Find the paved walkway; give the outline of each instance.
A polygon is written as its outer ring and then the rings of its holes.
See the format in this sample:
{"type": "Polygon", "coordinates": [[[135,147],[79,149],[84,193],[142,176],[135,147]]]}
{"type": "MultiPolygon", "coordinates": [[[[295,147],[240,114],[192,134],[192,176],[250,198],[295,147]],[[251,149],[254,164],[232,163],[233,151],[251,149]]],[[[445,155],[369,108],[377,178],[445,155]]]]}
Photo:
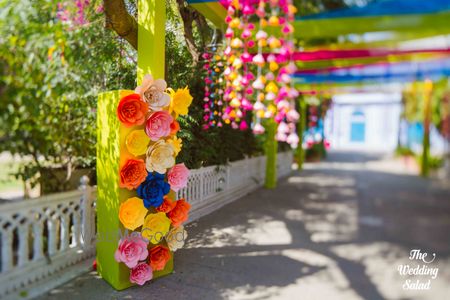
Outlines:
{"type": "Polygon", "coordinates": [[[379,299],[449,299],[450,265],[450,188],[404,173],[400,167],[375,155],[348,153],[331,153],[324,163],[305,165],[305,170],[282,181],[276,190],[259,190],[188,226],[189,238],[186,248],[175,253],[175,273],[142,287],[117,292],[93,273],[82,276],[40,298],[45,299],[165,299],[324,299],[328,300],[379,299]],[[399,276],[398,267],[407,264],[412,267],[425,264],[408,259],[411,248],[429,252],[427,259],[435,252],[437,258],[425,268],[439,268],[437,276],[434,280],[429,276],[399,276]],[[407,279],[427,283],[430,278],[431,289],[419,291],[404,290],[402,287],[407,279]]]}

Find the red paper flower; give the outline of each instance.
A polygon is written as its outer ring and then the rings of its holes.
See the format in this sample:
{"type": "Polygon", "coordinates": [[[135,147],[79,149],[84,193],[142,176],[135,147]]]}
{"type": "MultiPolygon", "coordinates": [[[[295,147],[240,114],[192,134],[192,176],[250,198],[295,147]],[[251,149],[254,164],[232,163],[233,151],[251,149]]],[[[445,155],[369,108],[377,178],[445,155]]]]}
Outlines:
{"type": "Polygon", "coordinates": [[[139,98],[141,97],[137,94],[131,94],[126,96],[121,99],[118,106],[117,113],[119,120],[127,127],[138,125],[142,125],[145,121],[148,110],[148,105],[139,98]]]}

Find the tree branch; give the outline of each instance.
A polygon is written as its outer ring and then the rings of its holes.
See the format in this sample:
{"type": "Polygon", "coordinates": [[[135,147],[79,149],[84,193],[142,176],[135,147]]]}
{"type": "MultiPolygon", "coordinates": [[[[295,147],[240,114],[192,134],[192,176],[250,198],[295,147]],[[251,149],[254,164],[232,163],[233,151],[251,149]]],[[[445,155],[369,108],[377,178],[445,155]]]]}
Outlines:
{"type": "Polygon", "coordinates": [[[104,10],[106,18],[106,27],[113,30],[121,37],[128,41],[131,45],[131,46],[137,50],[138,30],[138,26],[137,22],[134,17],[129,14],[127,10],[125,5],[124,0],[104,0],[104,10]]]}

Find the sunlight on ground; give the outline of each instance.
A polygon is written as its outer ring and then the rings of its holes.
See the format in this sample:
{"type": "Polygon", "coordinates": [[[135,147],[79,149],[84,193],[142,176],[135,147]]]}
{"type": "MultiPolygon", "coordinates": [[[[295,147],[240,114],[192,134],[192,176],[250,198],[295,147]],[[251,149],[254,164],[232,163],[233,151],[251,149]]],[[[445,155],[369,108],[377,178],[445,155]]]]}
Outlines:
{"type": "Polygon", "coordinates": [[[187,247],[190,248],[214,248],[226,246],[262,245],[287,245],[292,243],[292,237],[284,222],[265,217],[266,218],[252,219],[248,220],[248,224],[244,226],[243,225],[220,228],[213,228],[202,234],[201,238],[189,239],[187,247]]]}
{"type": "Polygon", "coordinates": [[[351,288],[347,279],[338,266],[333,260],[326,256],[306,249],[287,249],[289,250],[257,252],[246,253],[245,256],[256,256],[281,255],[289,258],[304,265],[301,270],[305,275],[297,279],[292,283],[285,286],[252,286],[247,285],[232,289],[226,290],[222,294],[225,299],[264,299],[268,298],[281,299],[303,299],[301,300],[316,299],[357,300],[361,299],[351,288]],[[312,271],[313,268],[318,271],[312,271]]]}
{"type": "Polygon", "coordinates": [[[302,183],[313,184],[322,187],[334,186],[338,187],[353,186],[355,185],[355,180],[352,178],[337,178],[334,176],[326,176],[320,175],[316,176],[312,175],[313,176],[304,177],[296,176],[292,176],[288,178],[288,183],[295,184],[302,183]]]}

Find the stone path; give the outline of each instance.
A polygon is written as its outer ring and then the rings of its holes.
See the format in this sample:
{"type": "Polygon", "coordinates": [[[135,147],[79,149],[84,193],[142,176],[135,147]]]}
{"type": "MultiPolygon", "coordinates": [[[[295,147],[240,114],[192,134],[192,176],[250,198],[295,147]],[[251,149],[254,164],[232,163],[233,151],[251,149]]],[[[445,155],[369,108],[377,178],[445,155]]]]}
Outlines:
{"type": "Polygon", "coordinates": [[[142,287],[134,287],[121,292],[115,291],[92,272],[79,277],[37,299],[159,299],[313,299],[340,300],[367,299],[371,300],[386,299],[449,299],[450,289],[450,187],[402,172],[399,166],[373,154],[343,153],[330,153],[326,162],[306,165],[304,170],[283,180],[275,190],[259,190],[188,226],[189,237],[186,248],[175,252],[175,273],[142,287]],[[425,276],[400,276],[398,269],[400,265],[418,266],[425,265],[426,270],[438,269],[437,277],[425,276]],[[428,254],[427,261],[434,252],[436,259],[430,264],[408,259],[411,249],[420,249],[428,254]],[[431,284],[430,290],[404,290],[405,280],[431,284]]]}

